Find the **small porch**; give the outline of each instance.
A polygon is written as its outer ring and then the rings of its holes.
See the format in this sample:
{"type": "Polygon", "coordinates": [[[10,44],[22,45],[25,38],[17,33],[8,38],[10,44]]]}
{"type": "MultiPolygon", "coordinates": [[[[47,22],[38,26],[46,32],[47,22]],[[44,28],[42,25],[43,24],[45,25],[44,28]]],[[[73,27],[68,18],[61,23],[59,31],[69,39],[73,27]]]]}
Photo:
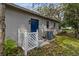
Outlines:
{"type": "Polygon", "coordinates": [[[27,55],[27,52],[30,50],[34,49],[35,47],[39,48],[37,47],[41,47],[45,45],[50,43],[51,39],[53,39],[55,37],[50,33],[47,32],[53,32],[51,31],[44,31],[45,33],[43,34],[46,34],[42,36],[40,33],[40,31],[32,32],[28,32],[24,29],[22,27],[22,31],[21,29],[18,29],[18,41],[17,42],[18,46],[22,47],[25,52],[25,55],[27,55]],[[47,35],[47,34],[49,34],[48,38],[47,35]],[[50,35],[51,37],[49,37],[50,35]],[[52,36],[53,36],[54,37],[52,37],[52,36]]]}

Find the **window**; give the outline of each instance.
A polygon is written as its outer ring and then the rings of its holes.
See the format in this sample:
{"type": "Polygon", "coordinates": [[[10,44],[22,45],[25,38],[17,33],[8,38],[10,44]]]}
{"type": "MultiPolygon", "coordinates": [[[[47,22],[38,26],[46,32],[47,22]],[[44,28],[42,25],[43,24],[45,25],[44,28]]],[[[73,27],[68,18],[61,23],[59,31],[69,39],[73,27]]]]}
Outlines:
{"type": "Polygon", "coordinates": [[[55,27],[55,22],[54,24],[54,29],[55,27]]]}
{"type": "Polygon", "coordinates": [[[49,21],[47,21],[46,24],[47,28],[49,28],[49,21]]]}

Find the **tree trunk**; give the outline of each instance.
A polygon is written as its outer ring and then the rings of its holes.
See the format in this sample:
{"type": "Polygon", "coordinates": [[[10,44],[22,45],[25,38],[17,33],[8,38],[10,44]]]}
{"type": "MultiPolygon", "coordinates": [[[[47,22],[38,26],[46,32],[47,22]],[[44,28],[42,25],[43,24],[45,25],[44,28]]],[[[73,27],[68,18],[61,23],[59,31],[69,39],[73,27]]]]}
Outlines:
{"type": "Polygon", "coordinates": [[[75,39],[77,37],[77,33],[75,29],[75,39]]]}
{"type": "Polygon", "coordinates": [[[79,33],[78,29],[75,29],[75,38],[79,38],[79,33]]]}
{"type": "Polygon", "coordinates": [[[77,28],[77,37],[79,40],[79,30],[77,28]]]}
{"type": "Polygon", "coordinates": [[[0,3],[0,55],[3,55],[3,44],[5,37],[5,4],[0,3]]]}

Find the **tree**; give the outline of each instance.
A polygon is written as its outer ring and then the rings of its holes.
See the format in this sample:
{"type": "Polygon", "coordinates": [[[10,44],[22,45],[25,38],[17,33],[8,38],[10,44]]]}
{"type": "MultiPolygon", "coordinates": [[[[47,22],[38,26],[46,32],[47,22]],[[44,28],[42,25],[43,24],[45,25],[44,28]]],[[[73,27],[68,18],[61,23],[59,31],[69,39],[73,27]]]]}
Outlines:
{"type": "Polygon", "coordinates": [[[64,4],[64,8],[65,6],[64,11],[64,21],[66,21],[66,26],[71,26],[75,31],[75,37],[78,37],[79,35],[79,4],[75,4],[74,2],[74,4],[72,3],[68,4],[64,4]]]}
{"type": "Polygon", "coordinates": [[[2,55],[3,51],[3,44],[5,37],[5,5],[1,3],[0,6],[0,55],[2,55]]]}
{"type": "Polygon", "coordinates": [[[49,3],[49,4],[38,7],[37,10],[39,13],[50,18],[56,19],[57,20],[61,20],[61,14],[63,13],[62,10],[63,12],[62,5],[63,4],[55,4],[49,3]]]}

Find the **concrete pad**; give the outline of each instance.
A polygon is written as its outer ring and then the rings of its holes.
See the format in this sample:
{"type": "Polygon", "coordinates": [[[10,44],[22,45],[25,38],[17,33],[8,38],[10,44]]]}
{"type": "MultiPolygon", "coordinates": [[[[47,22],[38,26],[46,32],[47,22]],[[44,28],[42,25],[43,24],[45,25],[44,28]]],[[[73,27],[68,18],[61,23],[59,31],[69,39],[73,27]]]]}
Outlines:
{"type": "Polygon", "coordinates": [[[47,41],[43,42],[41,45],[40,43],[40,47],[43,47],[45,45],[50,44],[50,42],[47,41]]]}

